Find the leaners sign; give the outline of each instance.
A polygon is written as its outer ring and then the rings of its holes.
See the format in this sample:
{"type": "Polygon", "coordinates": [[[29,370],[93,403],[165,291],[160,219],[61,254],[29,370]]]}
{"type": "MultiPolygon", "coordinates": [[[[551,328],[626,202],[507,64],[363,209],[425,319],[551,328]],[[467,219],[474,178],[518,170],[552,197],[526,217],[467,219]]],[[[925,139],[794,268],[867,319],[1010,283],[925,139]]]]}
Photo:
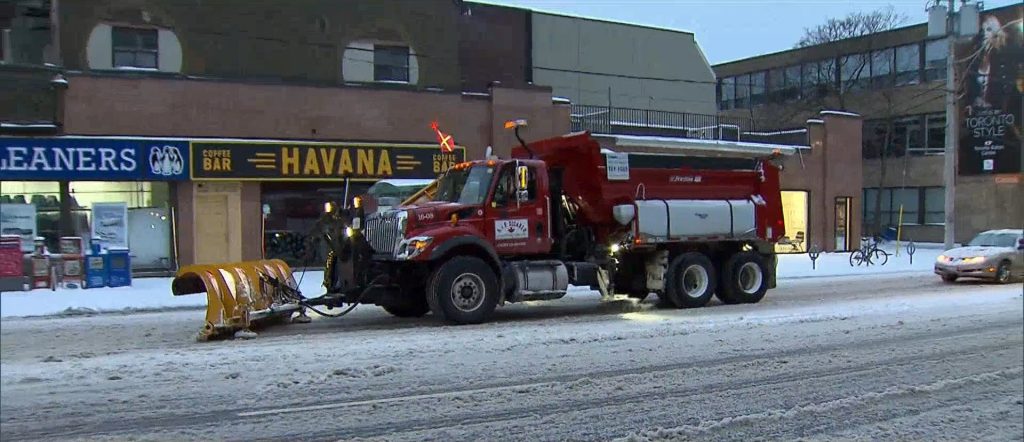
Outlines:
{"type": "Polygon", "coordinates": [[[436,144],[327,143],[317,143],[192,141],[191,146],[193,179],[264,180],[314,181],[345,178],[362,179],[401,178],[422,178],[435,177],[457,163],[465,160],[465,149],[457,146],[453,152],[442,152],[436,144]]]}
{"type": "Polygon", "coordinates": [[[70,137],[37,138],[19,137],[0,137],[0,175],[5,180],[120,180],[128,181],[139,180],[188,180],[188,144],[183,140],[118,138],[70,137]]]}

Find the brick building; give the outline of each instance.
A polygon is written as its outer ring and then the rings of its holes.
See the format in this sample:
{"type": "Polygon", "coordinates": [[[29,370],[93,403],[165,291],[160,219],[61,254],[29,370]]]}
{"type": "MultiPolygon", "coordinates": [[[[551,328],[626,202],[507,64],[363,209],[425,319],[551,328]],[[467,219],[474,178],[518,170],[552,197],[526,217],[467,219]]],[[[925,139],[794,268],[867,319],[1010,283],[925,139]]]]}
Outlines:
{"type": "Polygon", "coordinates": [[[516,117],[531,122],[524,136],[532,140],[584,129],[606,133],[654,133],[686,139],[725,138],[797,144],[805,148],[782,178],[794,191],[812,188],[786,205],[793,244],[780,246],[780,251],[805,250],[813,242],[827,250],[844,249],[859,230],[840,221],[859,216],[859,207],[847,200],[845,213],[833,209],[833,199],[860,186],[859,171],[835,167],[860,124],[859,118],[838,114],[815,115],[797,134],[759,134],[749,122],[725,121],[715,114],[715,77],[691,33],[453,0],[301,0],[293,2],[230,0],[198,3],[163,0],[0,0],[3,60],[0,64],[0,198],[7,208],[32,206],[34,222],[15,228],[25,236],[43,236],[54,249],[60,236],[118,237],[130,246],[136,271],[168,271],[185,264],[279,257],[299,266],[321,261],[305,259],[303,239],[329,200],[344,199],[347,179],[349,195],[432,179],[451,162],[481,157],[488,146],[501,156],[516,142],[501,123],[516,117]],[[97,204],[115,202],[126,205],[126,231],[117,231],[115,221],[91,219],[97,204]],[[433,122],[459,145],[452,153],[441,153],[433,122]]]}
{"type": "MultiPolygon", "coordinates": [[[[719,80],[719,106],[724,116],[755,118],[759,126],[769,130],[783,130],[802,123],[822,109],[843,109],[864,116],[862,159],[863,189],[857,199],[862,211],[865,230],[871,232],[901,226],[903,238],[942,243],[945,221],[943,171],[945,138],[945,88],[948,39],[929,37],[925,23],[841,41],[738,60],[713,66],[719,80]]],[[[956,242],[966,241],[981,231],[994,228],[1020,228],[1024,222],[1024,185],[1024,158],[1021,154],[1021,98],[1024,57],[1022,50],[1022,7],[1017,5],[982,12],[978,36],[957,43],[959,93],[964,96],[957,105],[959,130],[955,206],[956,242]],[[980,133],[978,122],[984,122],[990,138],[980,133]],[[989,103],[978,104],[977,97],[987,94],[989,103]],[[982,50],[989,41],[994,42],[992,51],[982,50]]]]}

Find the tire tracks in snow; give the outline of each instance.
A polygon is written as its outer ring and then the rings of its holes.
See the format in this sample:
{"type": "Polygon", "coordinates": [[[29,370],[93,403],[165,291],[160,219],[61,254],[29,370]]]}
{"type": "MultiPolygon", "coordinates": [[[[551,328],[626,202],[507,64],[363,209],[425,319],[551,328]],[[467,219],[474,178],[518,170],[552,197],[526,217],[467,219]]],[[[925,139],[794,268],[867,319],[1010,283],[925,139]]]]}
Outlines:
{"type": "MultiPolygon", "coordinates": [[[[490,391],[502,391],[542,384],[549,385],[570,384],[584,379],[599,380],[641,374],[652,374],[700,368],[704,369],[741,363],[826,354],[832,352],[847,352],[891,347],[893,343],[904,347],[994,333],[1015,336],[1020,327],[1020,321],[1012,320],[946,330],[918,332],[914,334],[881,337],[851,342],[839,342],[815,346],[674,363],[525,379],[514,382],[498,382],[477,388],[454,390],[440,386],[400,396],[375,395],[352,398],[327,407],[325,402],[281,404],[286,407],[319,406],[318,410],[295,414],[281,413],[240,417],[238,410],[227,409],[169,414],[156,417],[129,417],[97,421],[54,424],[50,421],[23,434],[11,433],[11,428],[5,429],[5,439],[47,438],[148,433],[153,434],[168,430],[193,429],[209,425],[221,428],[245,424],[258,426],[258,421],[295,420],[311,419],[315,422],[337,422],[333,415],[342,414],[337,409],[356,406],[349,404],[372,401],[404,402],[411,396],[458,396],[490,391]],[[330,412],[326,419],[323,412],[330,412]]],[[[383,432],[379,424],[302,433],[300,438],[336,437],[343,433],[347,437],[371,437],[399,432],[413,432],[478,423],[497,422],[529,417],[538,414],[537,406],[511,407],[499,413],[464,414],[444,419],[426,418],[397,421],[383,432]]],[[[664,391],[660,396],[674,398],[680,395],[699,395],[726,389],[746,388],[768,384],[801,381],[815,377],[834,376],[838,370],[827,367],[818,371],[782,374],[761,379],[744,379],[664,391]]],[[[591,400],[585,403],[574,403],[554,408],[566,411],[578,411],[582,407],[599,408],[624,402],[643,403],[653,399],[649,393],[638,397],[619,396],[591,400]]],[[[1004,341],[997,344],[960,348],[952,351],[932,353],[929,360],[940,360],[951,356],[977,354],[984,350],[1013,348],[1004,341]]],[[[880,368],[878,361],[847,368],[851,374],[880,368]]],[[[891,364],[910,364],[922,361],[922,356],[893,358],[891,364]]],[[[318,428],[317,423],[306,428],[318,428]]],[[[552,411],[545,408],[544,415],[552,411]]]]}

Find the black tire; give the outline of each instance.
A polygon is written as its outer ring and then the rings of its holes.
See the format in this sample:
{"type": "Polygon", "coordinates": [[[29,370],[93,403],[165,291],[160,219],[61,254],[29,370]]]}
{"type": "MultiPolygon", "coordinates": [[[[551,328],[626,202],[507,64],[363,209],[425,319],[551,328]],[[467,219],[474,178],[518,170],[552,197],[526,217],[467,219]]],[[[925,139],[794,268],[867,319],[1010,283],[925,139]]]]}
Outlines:
{"type": "Polygon", "coordinates": [[[879,249],[875,249],[872,253],[873,257],[872,258],[872,262],[878,265],[885,265],[889,259],[889,255],[886,251],[879,249]]]}
{"type": "Polygon", "coordinates": [[[665,300],[671,307],[680,308],[695,308],[704,306],[708,303],[716,289],[717,277],[714,266],[708,257],[701,253],[689,252],[676,257],[669,265],[667,275],[665,300]]]}
{"type": "Polygon", "coordinates": [[[416,318],[424,316],[430,311],[430,307],[424,295],[420,294],[419,296],[412,296],[391,304],[383,305],[382,308],[389,313],[397,317],[406,318],[416,318]]]}
{"type": "Polygon", "coordinates": [[[459,256],[446,261],[437,268],[431,277],[427,289],[426,297],[430,310],[437,316],[450,323],[459,324],[478,324],[487,321],[491,316],[497,305],[499,295],[497,279],[493,271],[483,260],[472,256],[459,256]]]}
{"type": "Polygon", "coordinates": [[[862,251],[857,249],[850,253],[849,262],[851,267],[855,267],[863,264],[865,260],[865,257],[862,251]]]}
{"type": "Polygon", "coordinates": [[[957,275],[940,275],[943,282],[948,283],[953,283],[957,281],[958,277],[957,275]]]}
{"type": "Polygon", "coordinates": [[[1010,266],[1010,262],[1006,261],[1002,261],[998,266],[996,272],[996,282],[1001,284],[1005,284],[1009,283],[1013,279],[1011,273],[1010,266]]]}
{"type": "Polygon", "coordinates": [[[719,288],[717,295],[722,302],[727,304],[748,303],[757,303],[766,295],[768,284],[768,273],[762,256],[754,252],[740,252],[729,258],[722,267],[719,288]]]}

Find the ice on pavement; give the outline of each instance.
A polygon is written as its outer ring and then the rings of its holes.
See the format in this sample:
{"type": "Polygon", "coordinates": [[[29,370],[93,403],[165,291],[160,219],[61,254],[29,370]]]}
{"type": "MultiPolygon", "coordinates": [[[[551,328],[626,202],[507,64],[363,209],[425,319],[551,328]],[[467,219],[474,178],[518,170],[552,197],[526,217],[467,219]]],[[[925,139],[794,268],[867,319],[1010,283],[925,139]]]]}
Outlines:
{"type": "MultiPolygon", "coordinates": [[[[201,308],[206,306],[206,298],[203,294],[180,296],[172,296],[170,290],[170,278],[138,278],[133,280],[132,286],[119,288],[36,290],[25,292],[5,292],[0,295],[0,317],[18,317],[163,310],[182,308],[201,308]]],[[[856,275],[873,275],[906,272],[931,272],[935,259],[941,252],[941,247],[926,244],[917,246],[912,265],[905,250],[901,250],[899,256],[891,255],[886,265],[850,267],[848,253],[821,253],[814,268],[807,254],[779,254],[779,279],[830,277],[856,275]]],[[[300,290],[308,296],[322,293],[322,271],[305,271],[297,270],[294,277],[301,279],[300,290]]],[[[572,289],[572,295],[594,296],[589,290],[577,287],[572,289]]],[[[888,245],[887,250],[894,253],[894,247],[888,245]]]]}

